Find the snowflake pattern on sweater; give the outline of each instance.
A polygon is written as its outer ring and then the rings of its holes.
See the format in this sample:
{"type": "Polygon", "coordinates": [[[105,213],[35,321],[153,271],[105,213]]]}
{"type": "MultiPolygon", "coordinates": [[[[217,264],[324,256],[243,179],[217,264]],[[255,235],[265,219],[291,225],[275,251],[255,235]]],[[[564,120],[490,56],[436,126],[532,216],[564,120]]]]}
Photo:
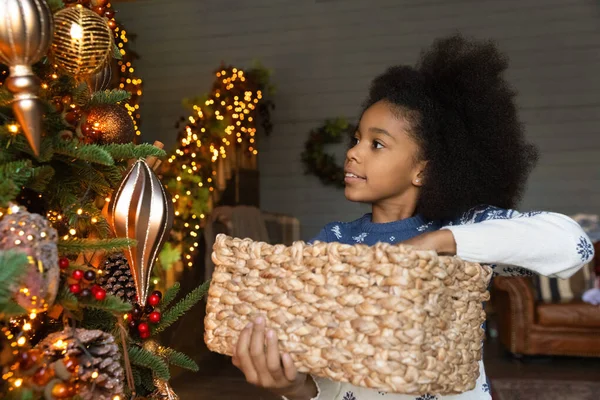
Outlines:
{"type": "Polygon", "coordinates": [[[588,239],[582,236],[581,238],[580,236],[579,242],[577,245],[577,252],[580,256],[582,261],[584,261],[591,260],[592,256],[593,256],[594,252],[593,246],[588,239]]]}

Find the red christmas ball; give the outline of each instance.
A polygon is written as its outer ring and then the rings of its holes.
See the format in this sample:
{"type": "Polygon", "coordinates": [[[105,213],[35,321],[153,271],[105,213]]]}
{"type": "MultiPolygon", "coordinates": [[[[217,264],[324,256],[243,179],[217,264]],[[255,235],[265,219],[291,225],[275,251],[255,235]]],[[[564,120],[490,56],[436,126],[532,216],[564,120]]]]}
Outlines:
{"type": "Polygon", "coordinates": [[[141,335],[144,332],[149,332],[149,327],[148,323],[145,322],[141,322],[138,326],[138,330],[141,335]]]}
{"type": "Polygon", "coordinates": [[[65,269],[69,267],[69,260],[65,257],[63,257],[59,259],[59,268],[61,269],[65,269]]]}
{"type": "Polygon", "coordinates": [[[81,292],[81,286],[78,284],[71,284],[69,288],[70,292],[74,294],[77,294],[81,292]]]}
{"type": "Polygon", "coordinates": [[[94,293],[95,300],[101,301],[105,299],[106,297],[106,292],[104,289],[100,288],[94,293]]]}
{"type": "Polygon", "coordinates": [[[82,270],[74,270],[72,274],[73,279],[78,280],[78,281],[82,279],[83,279],[84,273],[82,270]]]}
{"type": "Polygon", "coordinates": [[[158,290],[156,290],[152,292],[151,295],[155,295],[159,297],[161,300],[162,298],[162,293],[158,290]]]}
{"type": "Polygon", "coordinates": [[[156,324],[157,323],[159,323],[161,319],[161,315],[160,312],[155,311],[151,313],[150,313],[148,317],[149,321],[156,324]]]}
{"type": "Polygon", "coordinates": [[[115,15],[115,10],[111,9],[113,8],[109,8],[104,12],[104,16],[109,19],[112,19],[115,15]]]}
{"type": "Polygon", "coordinates": [[[160,303],[161,300],[160,297],[154,294],[153,294],[148,297],[148,302],[151,306],[155,307],[156,306],[160,303]]]}
{"type": "Polygon", "coordinates": [[[146,339],[150,337],[150,332],[148,331],[143,331],[145,332],[140,332],[140,338],[142,339],[146,339]]]}

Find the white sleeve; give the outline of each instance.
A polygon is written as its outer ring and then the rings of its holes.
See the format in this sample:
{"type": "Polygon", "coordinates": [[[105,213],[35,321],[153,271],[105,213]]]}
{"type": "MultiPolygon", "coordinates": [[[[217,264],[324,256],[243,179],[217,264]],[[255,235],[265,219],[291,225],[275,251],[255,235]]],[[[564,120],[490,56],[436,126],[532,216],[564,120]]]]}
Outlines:
{"type": "Polygon", "coordinates": [[[510,266],[526,269],[538,274],[552,277],[567,278],[574,274],[577,270],[592,260],[594,253],[593,245],[579,224],[565,215],[554,213],[539,213],[531,215],[515,213],[510,219],[492,219],[473,224],[448,226],[443,228],[452,231],[456,243],[457,255],[467,261],[498,265],[494,272],[502,274],[506,270],[512,272],[510,266]]]}
{"type": "MultiPolygon", "coordinates": [[[[317,395],[309,400],[335,400],[339,392],[341,386],[341,382],[336,382],[328,379],[314,376],[311,375],[311,377],[315,383],[317,390],[317,395]]],[[[285,396],[281,396],[283,400],[288,400],[285,396]]]]}

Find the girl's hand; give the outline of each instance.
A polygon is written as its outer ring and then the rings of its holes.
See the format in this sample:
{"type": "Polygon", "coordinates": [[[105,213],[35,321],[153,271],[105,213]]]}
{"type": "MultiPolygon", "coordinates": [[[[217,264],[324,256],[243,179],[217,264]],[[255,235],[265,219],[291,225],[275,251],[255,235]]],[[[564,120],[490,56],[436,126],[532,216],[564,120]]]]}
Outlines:
{"type": "Polygon", "coordinates": [[[410,245],[420,250],[433,250],[442,255],[449,255],[451,256],[456,255],[457,248],[454,236],[450,230],[441,229],[437,231],[429,232],[420,235],[403,242],[402,244],[410,245]]]}
{"type": "Polygon", "coordinates": [[[289,354],[280,355],[277,338],[273,330],[266,330],[264,318],[259,317],[254,322],[247,325],[240,335],[238,342],[234,349],[232,361],[235,366],[243,372],[247,381],[253,385],[265,388],[280,396],[284,396],[291,400],[309,400],[317,395],[317,388],[313,381],[305,374],[298,373],[289,354]]]}

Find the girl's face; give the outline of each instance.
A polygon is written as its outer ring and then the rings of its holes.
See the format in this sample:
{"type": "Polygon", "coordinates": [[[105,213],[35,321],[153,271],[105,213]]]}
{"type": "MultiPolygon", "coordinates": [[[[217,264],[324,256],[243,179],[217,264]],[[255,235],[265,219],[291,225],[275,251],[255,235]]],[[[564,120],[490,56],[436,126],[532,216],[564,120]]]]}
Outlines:
{"type": "Polygon", "coordinates": [[[410,128],[408,122],[392,109],[388,103],[380,101],[367,109],[362,116],[351,147],[346,154],[345,167],[345,197],[351,201],[375,204],[389,203],[397,205],[411,203],[416,204],[418,188],[422,183],[422,172],[426,163],[418,160],[419,147],[407,132],[410,128]]]}

